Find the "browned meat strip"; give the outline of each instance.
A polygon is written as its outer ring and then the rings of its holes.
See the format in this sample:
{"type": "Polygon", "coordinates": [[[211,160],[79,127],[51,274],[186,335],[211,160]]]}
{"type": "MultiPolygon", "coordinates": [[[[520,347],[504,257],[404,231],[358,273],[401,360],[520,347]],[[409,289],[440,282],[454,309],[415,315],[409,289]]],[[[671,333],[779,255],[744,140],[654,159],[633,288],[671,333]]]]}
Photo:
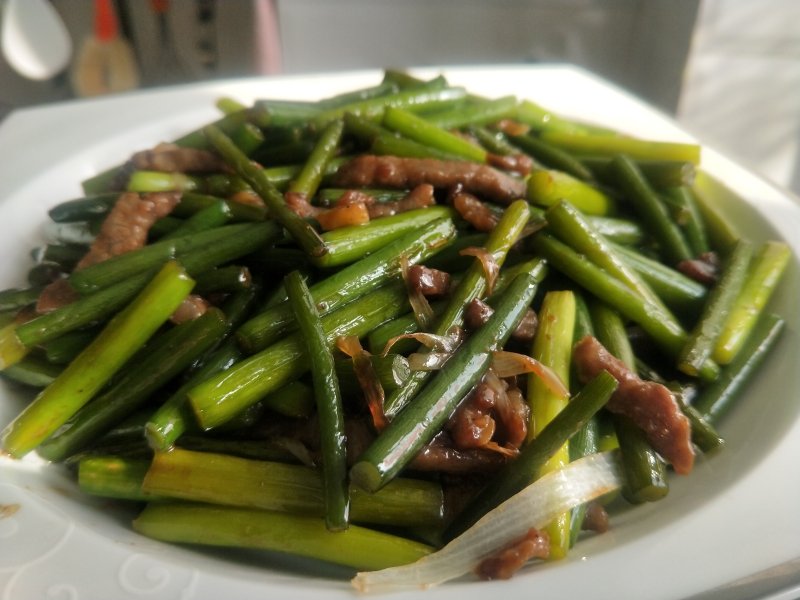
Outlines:
{"type": "Polygon", "coordinates": [[[287,192],[284,197],[286,203],[289,208],[299,216],[303,218],[316,217],[322,210],[321,208],[313,206],[308,200],[304,194],[292,192],[287,192]]]}
{"type": "Polygon", "coordinates": [[[404,198],[395,201],[381,202],[372,202],[368,204],[369,215],[371,219],[394,215],[416,209],[428,207],[435,204],[434,187],[429,184],[421,184],[413,188],[404,198]]]}
{"type": "Polygon", "coordinates": [[[495,432],[496,424],[491,414],[497,399],[497,393],[492,387],[483,382],[478,384],[469,397],[464,401],[451,418],[447,426],[457,449],[484,448],[490,444],[495,432]]]}
{"type": "Polygon", "coordinates": [[[425,472],[438,472],[454,474],[475,473],[487,473],[496,471],[507,462],[508,458],[502,454],[478,448],[466,450],[456,449],[443,438],[439,437],[423,448],[411,462],[409,468],[413,470],[425,472]]]}
{"type": "Polygon", "coordinates": [[[475,571],[482,580],[509,579],[529,560],[533,558],[545,558],[549,557],[550,543],[549,537],[545,532],[541,532],[532,527],[521,539],[515,541],[493,554],[482,560],[475,571]]]}
{"type": "Polygon", "coordinates": [[[344,192],[335,203],[336,206],[343,206],[357,203],[361,203],[366,205],[370,205],[375,203],[374,197],[362,191],[354,189],[350,189],[344,191],[344,192]]]}
{"type": "Polygon", "coordinates": [[[525,183],[520,179],[516,179],[489,166],[465,161],[452,161],[432,159],[406,158],[388,156],[362,155],[343,165],[334,177],[334,184],[343,187],[360,187],[379,186],[397,188],[412,188],[418,185],[427,183],[437,188],[449,189],[461,184],[465,190],[487,199],[507,204],[525,195],[525,183]]]}
{"type": "Polygon", "coordinates": [[[591,379],[604,370],[608,371],[620,384],[607,406],[610,411],[628,416],[645,434],[652,447],[671,463],[678,474],[688,474],[692,469],[694,461],[694,452],[691,442],[691,428],[688,420],[682,413],[674,397],[666,387],[655,382],[642,380],[621,361],[608,352],[594,337],[586,336],[577,343],[573,350],[573,357],[581,380],[585,382],[591,379]]]}
{"type": "Polygon", "coordinates": [[[123,192],[127,187],[131,175],[137,170],[133,162],[129,159],[116,172],[109,183],[108,191],[123,192]]]}
{"type": "Polygon", "coordinates": [[[459,407],[448,422],[446,429],[450,434],[456,449],[463,450],[482,448],[508,456],[515,456],[527,436],[527,427],[529,419],[529,409],[520,392],[516,387],[509,387],[507,382],[497,377],[493,371],[489,371],[469,396],[459,407]]]}
{"type": "Polygon", "coordinates": [[[715,284],[718,278],[719,272],[719,259],[717,254],[713,252],[707,252],[694,259],[681,261],[677,266],[677,269],[686,276],[696,281],[705,285],[711,286],[715,284]]]}
{"type": "Polygon", "coordinates": [[[459,191],[452,195],[452,205],[462,218],[475,228],[477,231],[486,232],[493,230],[499,220],[499,216],[490,210],[489,207],[473,195],[462,191],[459,191]]]}
{"type": "MultiPolygon", "coordinates": [[[[361,455],[371,444],[374,440],[376,436],[375,430],[370,419],[350,415],[345,421],[345,434],[348,466],[354,464],[361,455]]],[[[318,443],[318,432],[315,433],[314,441],[318,443]]],[[[342,399],[346,402],[353,399],[346,397],[342,399]]]]}
{"type": "MultiPolygon", "coordinates": [[[[507,457],[499,453],[481,449],[460,450],[455,448],[449,433],[442,430],[430,443],[424,447],[411,463],[410,469],[422,472],[437,472],[446,473],[461,481],[463,476],[470,478],[472,474],[482,474],[494,472],[507,463],[507,457]]],[[[370,418],[361,417],[359,418],[348,418],[345,423],[346,433],[348,464],[354,464],[361,455],[375,439],[376,435],[375,429],[370,418]]],[[[303,442],[313,447],[318,443],[318,432],[314,429],[303,442]]],[[[483,477],[479,477],[479,485],[482,485],[483,477]]]]}
{"type": "Polygon", "coordinates": [[[467,328],[473,331],[478,329],[487,322],[495,310],[482,300],[475,298],[466,307],[464,315],[464,322],[467,328]]]}
{"type": "Polygon", "coordinates": [[[208,310],[210,303],[205,299],[199,295],[191,294],[183,300],[181,304],[170,317],[171,322],[175,324],[179,324],[193,320],[203,315],[208,310]]]}
{"type": "Polygon", "coordinates": [[[427,267],[423,265],[416,264],[409,266],[407,274],[407,281],[408,285],[418,290],[426,297],[437,297],[447,294],[450,286],[450,274],[444,271],[427,267]]]}
{"type": "Polygon", "coordinates": [[[599,533],[605,533],[609,528],[609,516],[603,505],[597,502],[590,502],[587,507],[582,525],[582,529],[599,533]]]}
{"type": "MultiPolygon", "coordinates": [[[[120,195],[113,208],[106,217],[97,236],[88,251],[76,265],[75,271],[144,246],[151,226],[159,219],[169,214],[181,199],[181,192],[161,192],[140,195],[136,193],[127,192],[120,195]]],[[[58,280],[44,289],[37,303],[37,312],[44,313],[57,309],[75,300],[78,296],[65,280],[58,280]]]]}
{"type": "Polygon", "coordinates": [[[534,162],[532,158],[524,154],[499,155],[489,153],[487,160],[488,164],[496,168],[516,173],[523,176],[528,175],[533,168],[534,162]]]}
{"type": "Polygon", "coordinates": [[[44,314],[71,303],[78,299],[79,295],[72,287],[66,279],[59,279],[49,284],[41,291],[36,304],[36,314],[44,314]]]}
{"type": "MultiPolygon", "coordinates": [[[[493,313],[492,307],[479,299],[473,299],[467,307],[464,314],[465,324],[469,330],[473,330],[477,329],[485,323],[490,318],[493,313]]],[[[538,317],[536,313],[533,309],[528,309],[517,327],[512,334],[512,338],[523,342],[528,341],[532,341],[538,327],[538,317]]]]}
{"type": "Polygon", "coordinates": [[[530,130],[530,126],[511,119],[504,119],[497,123],[497,128],[507,135],[514,136],[527,134],[530,130]]]}
{"type": "Polygon", "coordinates": [[[258,207],[264,207],[264,202],[257,194],[251,190],[242,190],[229,197],[229,199],[243,205],[258,207]]]}
{"type": "Polygon", "coordinates": [[[520,341],[532,341],[538,328],[538,315],[534,310],[529,308],[524,315],[522,319],[512,334],[513,338],[520,341]]]}
{"type": "Polygon", "coordinates": [[[226,170],[225,162],[215,154],[206,150],[191,148],[187,148],[165,143],[159,145],[152,149],[138,152],[132,156],[131,161],[136,168],[142,170],[150,170],[166,172],[217,172],[226,170]]]}
{"type": "Polygon", "coordinates": [[[146,244],[149,230],[157,220],[169,214],[181,199],[181,192],[166,192],[139,194],[128,192],[120,195],[113,208],[104,221],[99,232],[88,252],[79,262],[75,269],[80,269],[141,247],[146,244]]]}
{"type": "Polygon", "coordinates": [[[504,394],[499,395],[496,404],[496,411],[498,423],[498,437],[504,440],[504,445],[510,448],[519,449],[526,440],[528,431],[528,424],[530,420],[530,407],[524,398],[520,389],[516,387],[509,387],[504,394]]]}

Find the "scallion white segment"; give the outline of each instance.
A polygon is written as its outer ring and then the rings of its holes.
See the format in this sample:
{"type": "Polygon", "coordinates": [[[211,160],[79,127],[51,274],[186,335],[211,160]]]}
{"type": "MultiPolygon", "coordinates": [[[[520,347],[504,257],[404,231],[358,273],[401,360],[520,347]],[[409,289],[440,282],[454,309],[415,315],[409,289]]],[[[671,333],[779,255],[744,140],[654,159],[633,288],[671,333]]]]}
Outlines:
{"type": "Polygon", "coordinates": [[[588,456],[573,462],[562,469],[545,475],[485,515],[469,529],[438,551],[410,564],[378,571],[358,573],[351,582],[356,589],[362,592],[382,592],[411,587],[427,588],[471,572],[484,558],[522,536],[531,528],[542,528],[559,515],[565,512],[617,489],[622,485],[622,475],[615,451],[588,456]]]}

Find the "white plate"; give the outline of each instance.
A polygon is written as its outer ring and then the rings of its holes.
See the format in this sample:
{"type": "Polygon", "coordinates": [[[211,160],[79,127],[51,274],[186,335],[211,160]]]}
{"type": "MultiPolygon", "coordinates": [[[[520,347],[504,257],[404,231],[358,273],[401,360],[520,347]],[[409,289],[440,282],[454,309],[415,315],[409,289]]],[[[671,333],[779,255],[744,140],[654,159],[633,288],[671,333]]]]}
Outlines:
{"type": "MultiPolygon", "coordinates": [[[[661,502],[632,508],[614,516],[610,533],[582,542],[567,560],[529,568],[509,582],[489,583],[455,582],[426,593],[432,600],[476,598],[496,594],[509,598],[673,599],[702,594],[702,598],[741,598],[776,592],[777,586],[798,585],[797,564],[772,569],[800,556],[800,484],[796,457],[800,456],[800,380],[797,300],[800,271],[795,257],[773,307],[789,324],[779,347],[739,405],[719,427],[729,444],[720,455],[700,460],[690,478],[672,478],[670,494],[661,502]],[[753,573],[758,574],[738,587],[708,592],[753,573]]],[[[91,501],[80,495],[69,478],[29,457],[19,463],[0,458],[0,505],[19,504],[17,513],[0,519],[0,599],[238,599],[258,597],[318,599],[347,598],[354,596],[339,569],[307,569],[308,564],[283,556],[228,552],[205,552],[165,545],[134,535],[127,526],[129,516],[103,501],[91,501]]],[[[131,152],[171,138],[216,117],[213,101],[223,94],[249,101],[257,97],[316,98],[378,82],[377,71],[344,74],[219,82],[15,112],[0,128],[0,253],[3,257],[0,289],[21,283],[29,264],[28,251],[40,237],[47,207],[80,194],[79,181],[126,158],[131,152]]],[[[487,97],[516,93],[567,115],[603,123],[642,137],[691,141],[691,137],[667,117],[601,80],[571,67],[529,67],[446,69],[449,79],[487,97]]],[[[744,201],[722,191],[725,210],[747,236],[757,241],[773,238],[788,239],[796,256],[800,255],[800,210],[789,195],[706,148],[702,168],[737,191],[744,201]]],[[[0,424],[8,423],[19,406],[10,388],[1,389],[0,424]]]]}

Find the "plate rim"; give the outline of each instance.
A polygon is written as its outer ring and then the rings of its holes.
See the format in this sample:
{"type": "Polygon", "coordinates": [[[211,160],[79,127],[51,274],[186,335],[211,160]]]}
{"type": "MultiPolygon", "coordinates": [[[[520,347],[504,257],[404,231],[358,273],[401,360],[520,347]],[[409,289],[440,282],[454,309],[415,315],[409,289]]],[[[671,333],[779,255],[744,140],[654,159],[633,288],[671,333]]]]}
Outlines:
{"type": "MultiPolygon", "coordinates": [[[[160,90],[138,91],[124,96],[86,101],[74,101],[13,112],[0,126],[0,148],[7,143],[13,144],[22,133],[29,134],[32,123],[40,125],[48,119],[57,121],[66,114],[75,119],[79,113],[87,114],[105,106],[113,109],[162,97],[199,92],[209,95],[221,89],[246,89],[265,84],[295,85],[300,81],[334,81],[339,84],[356,79],[374,77],[380,74],[380,70],[370,69],[333,73],[303,74],[273,77],[243,78],[182,86],[160,90]]],[[[493,65],[487,66],[429,67],[411,70],[419,74],[442,73],[456,81],[460,78],[504,74],[508,76],[529,73],[551,73],[567,78],[576,78],[590,88],[600,88],[615,95],[620,95],[640,106],[649,117],[664,120],[676,138],[695,139],[691,134],[662,112],[646,104],[620,88],[585,70],[568,65],[493,65]]],[[[769,190],[779,204],[788,203],[786,207],[796,218],[800,211],[792,194],[722,155],[711,148],[703,146],[703,164],[706,169],[710,160],[711,170],[723,169],[732,170],[750,185],[769,190]]],[[[0,198],[22,194],[30,182],[13,167],[19,160],[0,166],[0,198]]],[[[800,428],[797,422],[771,453],[795,450],[799,447],[800,428]]],[[[439,589],[429,596],[436,599],[469,595],[469,588],[459,583],[439,589]]],[[[586,565],[605,562],[596,557],[584,556],[584,552],[578,552],[570,561],[586,565]]],[[[505,588],[511,594],[521,586],[513,583],[505,588]]],[[[39,162],[47,162],[48,156],[38,156],[39,162]]],[[[30,152],[22,152],[22,158],[29,160],[30,152]]],[[[0,552],[0,585],[3,572],[0,552]]],[[[800,557],[800,543],[793,548],[800,557]]],[[[485,591],[484,583],[474,591],[485,591]]],[[[707,581],[723,582],[710,576],[707,581]]],[[[616,589],[613,597],[622,597],[616,589]]],[[[214,597],[194,595],[195,598],[214,597]]],[[[0,461],[0,473],[4,464],[0,461]]],[[[634,593],[636,588],[631,588],[629,592],[634,593]]],[[[97,144],[102,147],[102,139],[97,144]]],[[[555,571],[548,567],[547,572],[555,571]]],[[[796,519],[795,526],[800,527],[796,519]]],[[[347,597],[352,597],[348,590],[347,597]]]]}

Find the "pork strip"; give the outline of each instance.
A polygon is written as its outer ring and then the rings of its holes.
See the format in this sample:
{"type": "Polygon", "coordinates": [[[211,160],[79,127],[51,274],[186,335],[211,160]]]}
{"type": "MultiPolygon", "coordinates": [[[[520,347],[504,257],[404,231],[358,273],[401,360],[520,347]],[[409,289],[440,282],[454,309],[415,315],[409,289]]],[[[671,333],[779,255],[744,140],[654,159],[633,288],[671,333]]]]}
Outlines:
{"type": "Polygon", "coordinates": [[[461,449],[456,448],[448,432],[441,432],[416,455],[409,465],[410,470],[424,472],[437,472],[453,474],[484,473],[494,472],[507,463],[508,459],[506,455],[481,448],[461,449]]]}
{"type": "Polygon", "coordinates": [[[573,347],[573,357],[581,380],[586,383],[604,370],[608,372],[619,382],[619,386],[606,406],[610,411],[627,416],[643,431],[653,448],[672,464],[678,474],[688,474],[692,469],[695,455],[691,442],[691,430],[689,421],[682,413],[678,404],[669,390],[659,383],[642,380],[621,361],[606,350],[598,340],[591,336],[585,336],[573,347]]]}
{"type": "Polygon", "coordinates": [[[408,285],[417,290],[427,297],[440,297],[446,295],[450,288],[451,278],[449,273],[422,265],[417,264],[409,266],[407,278],[408,285]]]}
{"type": "Polygon", "coordinates": [[[524,154],[501,155],[489,153],[487,157],[487,163],[492,166],[505,171],[509,171],[517,173],[522,176],[526,176],[533,170],[534,162],[532,158],[524,154]]]}
{"type": "Polygon", "coordinates": [[[593,501],[588,503],[582,525],[582,530],[592,531],[598,533],[604,533],[608,531],[610,526],[609,516],[605,508],[602,504],[593,501]]]}
{"type": "Polygon", "coordinates": [[[495,433],[496,423],[491,414],[497,400],[497,391],[485,383],[481,382],[475,388],[469,396],[458,408],[450,419],[446,426],[457,449],[464,450],[475,448],[485,448],[491,441],[495,433]]]}
{"type": "Polygon", "coordinates": [[[98,263],[142,247],[146,244],[149,230],[156,221],[170,214],[181,198],[181,192],[162,192],[142,194],[128,192],[121,194],[103,223],[99,232],[86,255],[77,263],[76,270],[98,263]]]}
{"type": "Polygon", "coordinates": [[[422,184],[415,187],[404,197],[398,200],[383,202],[373,202],[368,204],[369,215],[371,219],[379,218],[430,206],[435,204],[434,187],[429,184],[422,184]]]}
{"type": "Polygon", "coordinates": [[[531,527],[524,536],[482,560],[474,571],[482,580],[509,579],[529,560],[533,558],[548,558],[550,549],[550,542],[548,534],[531,527]]]}
{"type": "Polygon", "coordinates": [[[223,160],[213,152],[201,149],[182,147],[172,144],[163,143],[152,149],[137,152],[131,157],[131,161],[138,170],[149,170],[176,173],[210,173],[228,170],[223,160]]]}
{"type": "Polygon", "coordinates": [[[341,187],[371,187],[412,188],[426,183],[438,188],[448,189],[460,185],[467,191],[487,199],[506,204],[525,196],[525,183],[520,179],[516,179],[498,170],[486,165],[464,161],[397,157],[391,156],[362,155],[342,165],[334,177],[334,185],[341,187]]]}
{"type": "Polygon", "coordinates": [[[720,262],[717,254],[713,252],[707,252],[702,254],[698,258],[684,260],[678,263],[677,270],[688,277],[706,286],[713,286],[718,281],[720,266],[720,262]]]}
{"type": "Polygon", "coordinates": [[[458,191],[452,195],[451,201],[453,206],[462,218],[470,224],[478,231],[483,232],[491,232],[499,221],[499,216],[494,213],[488,206],[473,195],[462,191],[458,191]]]}
{"type": "Polygon", "coordinates": [[[287,192],[284,197],[287,206],[296,214],[302,218],[316,217],[323,209],[313,206],[309,201],[305,194],[293,192],[287,192]]]}
{"type": "Polygon", "coordinates": [[[522,444],[527,438],[527,425],[529,421],[529,408],[518,388],[499,378],[490,370],[450,418],[445,428],[452,438],[455,448],[459,450],[481,449],[493,451],[509,457],[516,456],[522,444]]]}
{"type": "Polygon", "coordinates": [[[69,283],[67,279],[61,278],[45,286],[40,293],[35,306],[35,312],[39,315],[47,313],[69,304],[78,299],[79,295],[69,283]]]}
{"type": "MultiPolygon", "coordinates": [[[[487,322],[494,312],[493,308],[485,302],[476,298],[471,301],[466,307],[464,315],[464,321],[467,328],[473,331],[477,329],[487,322]]],[[[526,342],[532,341],[538,328],[538,314],[532,309],[528,307],[522,319],[510,336],[517,341],[526,342]]]]}
{"type": "MultiPolygon", "coordinates": [[[[144,194],[127,192],[121,194],[102,224],[100,231],[88,251],[76,265],[75,271],[142,247],[146,244],[149,230],[157,220],[169,214],[181,199],[181,192],[163,192],[144,194]]],[[[68,280],[59,280],[44,288],[37,302],[36,313],[43,314],[66,305],[77,299],[77,294],[69,285],[68,280]]]]}
{"type": "Polygon", "coordinates": [[[205,298],[196,294],[191,294],[186,297],[175,311],[170,317],[170,321],[176,325],[195,320],[204,314],[208,310],[211,305],[205,298]]]}

